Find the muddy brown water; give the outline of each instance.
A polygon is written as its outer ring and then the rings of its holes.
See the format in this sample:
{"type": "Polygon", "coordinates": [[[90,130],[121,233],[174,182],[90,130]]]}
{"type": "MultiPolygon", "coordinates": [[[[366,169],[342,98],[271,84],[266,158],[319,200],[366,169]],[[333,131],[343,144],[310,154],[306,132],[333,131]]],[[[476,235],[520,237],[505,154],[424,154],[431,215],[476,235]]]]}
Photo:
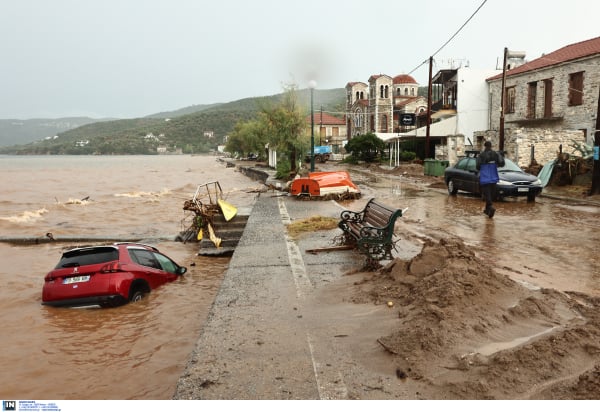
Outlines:
{"type": "MultiPolygon", "coordinates": [[[[539,197],[536,202],[530,203],[522,199],[508,199],[495,203],[496,214],[492,220],[482,213],[485,204],[475,196],[461,192],[455,196],[449,196],[444,188],[424,190],[409,177],[370,174],[363,182],[365,198],[376,196],[392,206],[407,209],[398,224],[396,232],[402,237],[402,230],[416,236],[430,237],[457,236],[476,249],[476,253],[490,263],[499,271],[533,288],[545,287],[565,291],[577,291],[596,296],[600,296],[600,263],[596,246],[600,243],[600,206],[552,197],[539,197]]],[[[554,193],[551,187],[546,193],[554,193]]]]}
{"type": "Polygon", "coordinates": [[[113,157],[43,156],[39,157],[2,157],[0,164],[3,178],[0,184],[0,235],[4,237],[44,237],[49,231],[58,240],[62,237],[111,236],[125,240],[131,237],[146,239],[179,263],[188,267],[188,273],[176,281],[156,289],[142,302],[111,309],[85,308],[80,309],[54,308],[41,305],[41,293],[44,275],[56,264],[64,248],[91,242],[47,243],[36,245],[19,245],[0,243],[0,278],[4,286],[0,289],[0,314],[2,329],[0,392],[1,399],[169,399],[173,394],[177,380],[184,369],[229,262],[229,257],[197,257],[197,244],[168,241],[181,230],[186,215],[182,208],[184,201],[192,198],[198,185],[218,180],[228,201],[238,206],[252,205],[256,194],[251,192],[261,185],[208,156],[125,156],[113,157]]]}
{"type": "MultiPolygon", "coordinates": [[[[209,157],[176,156],[70,157],[43,157],[2,157],[0,164],[3,178],[0,184],[0,236],[42,237],[50,231],[56,238],[86,235],[146,238],[190,270],[185,276],[154,291],[142,303],[111,309],[64,309],[41,306],[41,290],[45,273],[55,265],[64,247],[73,245],[50,243],[29,246],[0,243],[0,280],[0,317],[3,325],[0,382],[2,399],[169,399],[192,351],[230,258],[196,257],[196,245],[167,241],[168,237],[179,232],[184,214],[181,204],[193,195],[198,184],[219,180],[231,203],[241,206],[251,205],[260,185],[209,157]]],[[[600,295],[600,267],[595,246],[600,240],[600,211],[598,207],[541,197],[535,204],[512,200],[496,203],[497,213],[492,221],[482,214],[482,202],[470,195],[449,196],[442,190],[424,190],[407,178],[386,176],[366,177],[352,173],[353,178],[363,191],[363,199],[344,204],[344,208],[357,210],[373,195],[389,205],[408,209],[397,224],[397,234],[412,241],[421,237],[459,236],[499,270],[533,288],[545,287],[600,295]]],[[[408,259],[418,252],[417,247],[398,251],[408,259]]]]}

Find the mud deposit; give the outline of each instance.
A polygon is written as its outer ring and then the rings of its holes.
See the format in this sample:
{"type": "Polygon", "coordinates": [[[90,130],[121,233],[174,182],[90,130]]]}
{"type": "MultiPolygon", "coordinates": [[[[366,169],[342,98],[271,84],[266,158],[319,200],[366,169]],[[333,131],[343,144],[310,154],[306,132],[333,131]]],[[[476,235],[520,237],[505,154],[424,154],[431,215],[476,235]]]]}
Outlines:
{"type": "Polygon", "coordinates": [[[426,241],[421,252],[410,260],[396,259],[378,272],[362,273],[361,280],[354,282],[350,300],[355,303],[387,304],[398,313],[398,328],[377,339],[383,350],[392,354],[397,376],[410,398],[435,399],[598,399],[600,395],[600,299],[577,292],[560,292],[556,290],[527,287],[498,273],[459,240],[446,238],[439,241],[426,241]]]}

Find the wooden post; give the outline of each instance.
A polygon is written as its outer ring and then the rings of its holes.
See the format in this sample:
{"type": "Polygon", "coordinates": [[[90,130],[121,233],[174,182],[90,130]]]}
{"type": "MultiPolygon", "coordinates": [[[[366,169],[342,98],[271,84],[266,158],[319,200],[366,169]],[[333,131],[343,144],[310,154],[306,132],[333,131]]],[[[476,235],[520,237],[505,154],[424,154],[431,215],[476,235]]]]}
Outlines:
{"type": "Polygon", "coordinates": [[[430,133],[431,116],[432,98],[432,72],[433,56],[431,56],[429,60],[429,68],[428,91],[428,100],[427,119],[426,132],[425,155],[425,159],[429,158],[430,133]]]}

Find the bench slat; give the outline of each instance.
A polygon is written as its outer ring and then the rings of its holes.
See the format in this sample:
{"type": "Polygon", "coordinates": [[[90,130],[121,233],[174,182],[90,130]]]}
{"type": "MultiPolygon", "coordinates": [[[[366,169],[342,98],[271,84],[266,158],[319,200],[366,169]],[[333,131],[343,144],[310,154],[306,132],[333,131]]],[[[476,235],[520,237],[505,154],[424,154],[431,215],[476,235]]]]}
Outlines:
{"type": "Polygon", "coordinates": [[[372,198],[361,212],[345,211],[341,214],[342,219],[338,225],[345,233],[356,240],[360,250],[367,254],[369,259],[376,260],[386,257],[391,257],[392,237],[394,233],[395,220],[403,215],[401,209],[393,209],[376,201],[372,198]],[[361,219],[352,219],[357,216],[361,216],[361,219]]]}

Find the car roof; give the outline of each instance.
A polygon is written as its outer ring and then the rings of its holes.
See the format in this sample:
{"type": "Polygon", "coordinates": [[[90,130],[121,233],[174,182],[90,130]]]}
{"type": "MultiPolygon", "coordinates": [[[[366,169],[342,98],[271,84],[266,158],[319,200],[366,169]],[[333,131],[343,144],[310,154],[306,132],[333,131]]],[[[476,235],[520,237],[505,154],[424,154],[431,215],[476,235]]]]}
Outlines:
{"type": "Polygon", "coordinates": [[[144,249],[148,250],[149,249],[156,252],[159,252],[157,248],[153,246],[141,243],[133,242],[116,242],[112,244],[98,245],[76,247],[64,252],[65,253],[69,253],[77,251],[81,251],[99,249],[113,248],[118,251],[120,245],[129,248],[144,249]]]}

